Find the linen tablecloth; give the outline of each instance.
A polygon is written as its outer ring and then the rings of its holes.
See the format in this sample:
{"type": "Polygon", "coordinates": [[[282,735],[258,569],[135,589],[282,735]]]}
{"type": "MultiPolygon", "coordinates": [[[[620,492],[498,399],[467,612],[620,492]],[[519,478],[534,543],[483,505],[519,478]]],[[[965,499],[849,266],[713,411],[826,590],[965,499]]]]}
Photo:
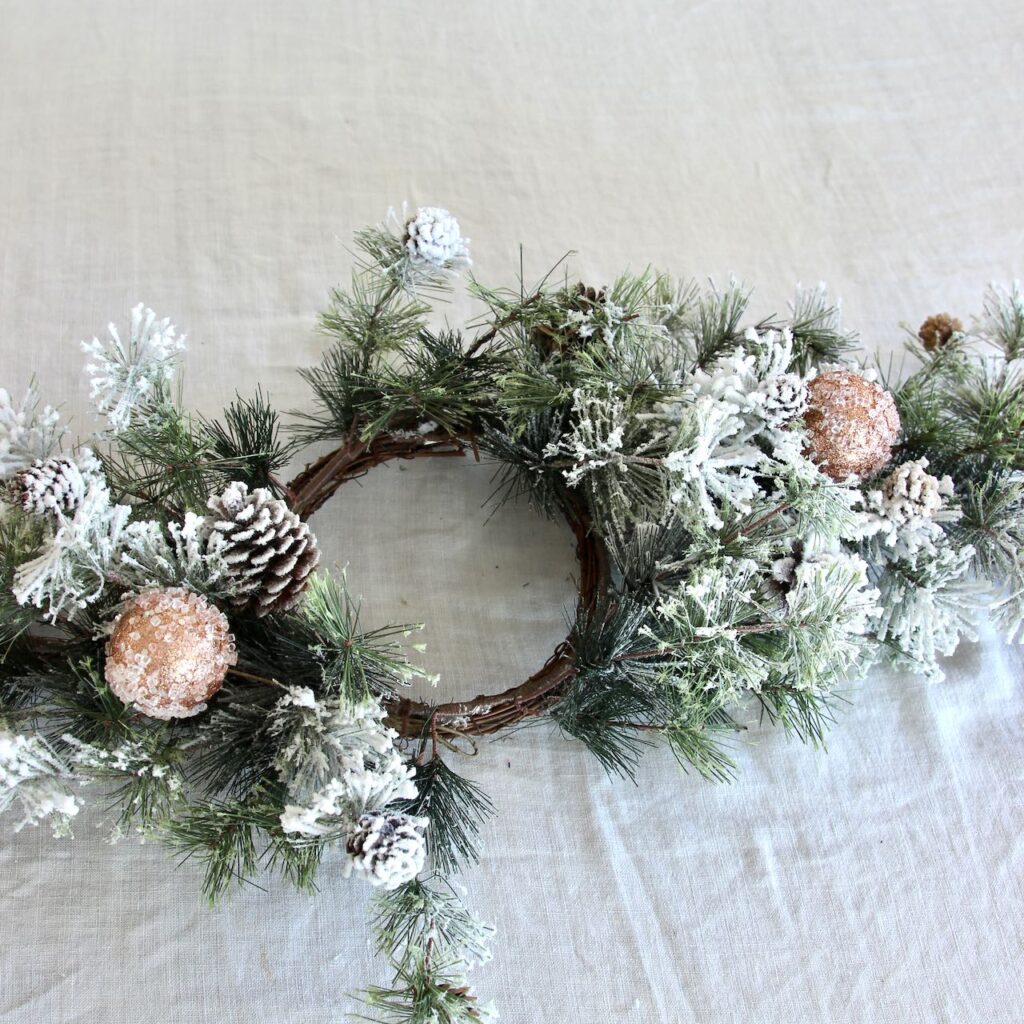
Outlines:
{"type": "MultiPolygon", "coordinates": [[[[403,201],[456,211],[484,282],[511,283],[522,259],[529,279],[573,249],[579,277],[600,284],[626,265],[725,278],[731,271],[756,285],[754,315],[782,311],[795,283],[827,280],[869,348],[901,352],[900,322],[978,310],[984,284],[1021,274],[1024,9],[1009,0],[837,4],[757,0],[675,3],[417,3],[0,1],[0,384],[19,391],[33,375],[83,434],[91,430],[78,345],[142,300],[189,332],[185,399],[208,414],[261,383],[280,409],[309,407],[296,368],[316,362],[326,341],[313,330],[329,286],[348,278],[350,233],[403,201]]],[[[726,787],[684,775],[663,749],[646,757],[636,784],[609,781],[584,750],[539,726],[484,745],[465,767],[497,804],[481,864],[464,877],[471,904],[499,929],[495,958],[474,980],[514,1024],[741,1022],[1015,1022],[1024,1019],[1024,808],[1022,654],[987,635],[952,658],[944,683],[878,671],[852,687],[825,755],[756,724],[737,743],[740,779],[726,787]]],[[[0,1019],[6,1024],[286,1024],[343,1019],[347,992],[387,975],[368,947],[367,887],[343,881],[328,861],[316,899],[268,884],[241,890],[213,913],[200,902],[196,867],[176,869],[157,846],[106,845],[98,816],[83,817],[71,842],[39,829],[0,834],[0,1019]]],[[[485,522],[490,470],[468,460],[380,468],[314,518],[324,548],[364,597],[367,622],[426,620],[430,667],[443,672],[442,696],[497,689],[534,671],[562,636],[574,565],[568,531],[517,506],[485,522]]],[[[460,293],[442,313],[457,324],[475,311],[460,293]]]]}

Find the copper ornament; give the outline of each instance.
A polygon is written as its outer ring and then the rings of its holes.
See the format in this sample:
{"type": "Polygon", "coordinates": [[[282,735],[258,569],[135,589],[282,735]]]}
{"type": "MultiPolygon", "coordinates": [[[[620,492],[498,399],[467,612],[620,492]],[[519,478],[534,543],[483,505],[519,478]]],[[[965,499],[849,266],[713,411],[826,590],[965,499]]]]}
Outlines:
{"type": "Polygon", "coordinates": [[[228,669],[238,661],[227,618],[204,597],[181,588],[146,591],[130,601],[116,620],[106,651],[105,678],[113,693],[126,704],[133,705],[145,715],[159,719],[192,717],[205,709],[207,700],[220,689],[228,669]]]}
{"type": "Polygon", "coordinates": [[[900,419],[893,397],[879,385],[852,371],[838,370],[820,374],[809,383],[809,406],[803,418],[808,434],[808,455],[823,472],[835,480],[843,480],[851,476],[865,478],[879,471],[891,460],[891,450],[900,434],[900,419]]]}

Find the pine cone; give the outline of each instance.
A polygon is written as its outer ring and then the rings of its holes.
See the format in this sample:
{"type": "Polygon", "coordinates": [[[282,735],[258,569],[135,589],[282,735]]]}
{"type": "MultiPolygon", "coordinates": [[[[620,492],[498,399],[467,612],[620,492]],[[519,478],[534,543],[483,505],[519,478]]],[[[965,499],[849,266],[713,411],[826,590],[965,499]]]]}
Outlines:
{"type": "Polygon", "coordinates": [[[930,519],[943,509],[944,498],[953,496],[954,491],[952,479],[947,476],[938,478],[927,473],[928,459],[922,459],[901,464],[888,475],[882,486],[882,507],[888,517],[898,523],[906,523],[913,520],[930,519]]]}
{"type": "Polygon", "coordinates": [[[535,326],[533,334],[535,344],[543,357],[548,358],[557,355],[563,355],[583,347],[591,333],[581,328],[580,323],[573,324],[572,317],[581,322],[594,308],[603,304],[607,298],[607,290],[603,288],[598,289],[579,282],[573,290],[568,292],[567,309],[570,314],[570,321],[559,325],[553,324],[539,324],[535,326]]]}
{"type": "Polygon", "coordinates": [[[215,515],[210,524],[210,541],[217,544],[238,589],[235,606],[259,617],[286,610],[299,600],[320,557],[315,538],[308,526],[281,500],[274,498],[269,490],[259,488],[250,493],[246,484],[234,481],[222,494],[210,498],[208,505],[215,515]]]}
{"type": "Polygon", "coordinates": [[[951,339],[955,333],[962,333],[963,326],[960,320],[953,317],[946,312],[928,317],[920,326],[918,336],[926,349],[930,352],[944,347],[951,339]]]}
{"type": "Polygon", "coordinates": [[[371,883],[392,890],[414,879],[424,867],[426,856],[426,845],[422,830],[426,823],[425,819],[399,813],[383,814],[367,813],[359,818],[355,830],[348,839],[347,851],[352,860],[352,867],[367,874],[371,883]]]}
{"type": "Polygon", "coordinates": [[[576,297],[573,304],[576,308],[586,311],[591,306],[603,303],[607,297],[607,289],[602,287],[600,289],[585,285],[583,282],[578,282],[576,290],[576,297]]]}
{"type": "Polygon", "coordinates": [[[85,495],[87,482],[79,466],[67,456],[43,460],[37,459],[33,465],[15,476],[12,487],[13,498],[28,514],[56,516],[56,514],[72,516],[85,495]]]}
{"type": "Polygon", "coordinates": [[[468,247],[469,240],[462,237],[458,220],[445,209],[434,207],[425,207],[417,210],[416,214],[406,222],[403,243],[410,259],[416,262],[425,263],[439,269],[452,269],[471,265],[468,247]]]}
{"type": "Polygon", "coordinates": [[[806,411],[809,395],[807,384],[797,373],[780,373],[770,378],[761,384],[759,389],[764,395],[763,409],[766,422],[775,427],[781,427],[799,418],[806,411]]]}

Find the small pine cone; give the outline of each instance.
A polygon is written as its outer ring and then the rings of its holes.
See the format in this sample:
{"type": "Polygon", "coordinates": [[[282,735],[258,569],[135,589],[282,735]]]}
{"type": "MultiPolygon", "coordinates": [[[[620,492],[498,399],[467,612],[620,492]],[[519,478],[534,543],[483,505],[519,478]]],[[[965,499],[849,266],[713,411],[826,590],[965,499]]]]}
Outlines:
{"type": "Polygon", "coordinates": [[[928,317],[921,325],[918,332],[918,336],[926,349],[930,352],[940,349],[949,343],[955,333],[963,333],[963,326],[960,320],[953,317],[946,312],[928,317]]]}
{"type": "Polygon", "coordinates": [[[426,844],[423,832],[427,820],[399,813],[379,814],[368,813],[361,816],[347,842],[347,851],[354,869],[367,875],[372,885],[392,890],[414,879],[424,867],[426,858],[426,844]]]}
{"type": "Polygon", "coordinates": [[[780,427],[799,418],[807,409],[809,397],[809,390],[803,378],[793,373],[780,373],[765,381],[760,388],[764,395],[764,418],[771,426],[780,427]]]}
{"type": "Polygon", "coordinates": [[[797,572],[805,558],[804,543],[798,540],[792,544],[787,554],[772,560],[766,582],[768,592],[778,607],[780,616],[787,613],[786,596],[796,584],[797,578],[797,572]]]}
{"type": "Polygon", "coordinates": [[[927,473],[928,461],[923,458],[919,460],[901,464],[886,478],[882,486],[882,507],[889,518],[899,523],[906,523],[914,520],[931,519],[942,509],[945,498],[954,495],[953,480],[948,475],[940,479],[927,473]]]}
{"type": "Polygon", "coordinates": [[[573,304],[575,308],[581,309],[585,311],[591,307],[605,302],[607,295],[607,289],[602,287],[598,289],[581,282],[577,284],[576,293],[576,297],[573,304]]]}
{"type": "Polygon", "coordinates": [[[72,516],[84,497],[88,484],[82,471],[76,462],[66,456],[44,460],[36,460],[33,465],[15,476],[12,486],[13,499],[28,513],[43,516],[72,516]]]}
{"type": "Polygon", "coordinates": [[[207,505],[215,515],[210,521],[210,545],[216,545],[224,558],[237,589],[236,606],[259,617],[287,610],[299,600],[320,557],[315,537],[306,523],[290,510],[284,501],[274,498],[270,491],[260,488],[250,493],[246,484],[234,481],[222,494],[211,497],[207,505]]]}
{"type": "Polygon", "coordinates": [[[459,224],[456,218],[446,210],[438,207],[425,207],[417,210],[416,214],[406,222],[403,244],[412,261],[428,264],[439,269],[453,269],[470,265],[468,244],[469,240],[462,237],[459,224]]]}
{"type": "Polygon", "coordinates": [[[607,289],[588,286],[581,282],[565,294],[566,308],[569,314],[566,322],[560,325],[552,324],[537,324],[533,332],[534,343],[544,358],[565,354],[580,349],[593,334],[594,328],[589,322],[589,315],[595,308],[604,304],[607,298],[607,289]]]}

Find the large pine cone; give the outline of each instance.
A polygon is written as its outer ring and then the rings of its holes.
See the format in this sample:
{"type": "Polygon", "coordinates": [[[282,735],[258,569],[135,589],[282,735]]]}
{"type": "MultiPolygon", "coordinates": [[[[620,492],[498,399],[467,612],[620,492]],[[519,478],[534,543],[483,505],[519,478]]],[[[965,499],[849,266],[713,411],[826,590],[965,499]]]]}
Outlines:
{"type": "Polygon", "coordinates": [[[259,617],[287,610],[299,600],[320,557],[315,538],[308,526],[281,500],[274,498],[270,491],[260,488],[250,493],[246,484],[234,481],[222,494],[211,497],[208,504],[215,516],[210,520],[211,542],[219,538],[219,545],[237,589],[236,606],[259,617]]]}
{"type": "Polygon", "coordinates": [[[57,512],[65,516],[72,516],[83,498],[88,485],[79,466],[70,458],[60,457],[43,460],[36,459],[33,465],[19,472],[12,482],[12,495],[25,511],[35,515],[56,517],[57,512]]]}

